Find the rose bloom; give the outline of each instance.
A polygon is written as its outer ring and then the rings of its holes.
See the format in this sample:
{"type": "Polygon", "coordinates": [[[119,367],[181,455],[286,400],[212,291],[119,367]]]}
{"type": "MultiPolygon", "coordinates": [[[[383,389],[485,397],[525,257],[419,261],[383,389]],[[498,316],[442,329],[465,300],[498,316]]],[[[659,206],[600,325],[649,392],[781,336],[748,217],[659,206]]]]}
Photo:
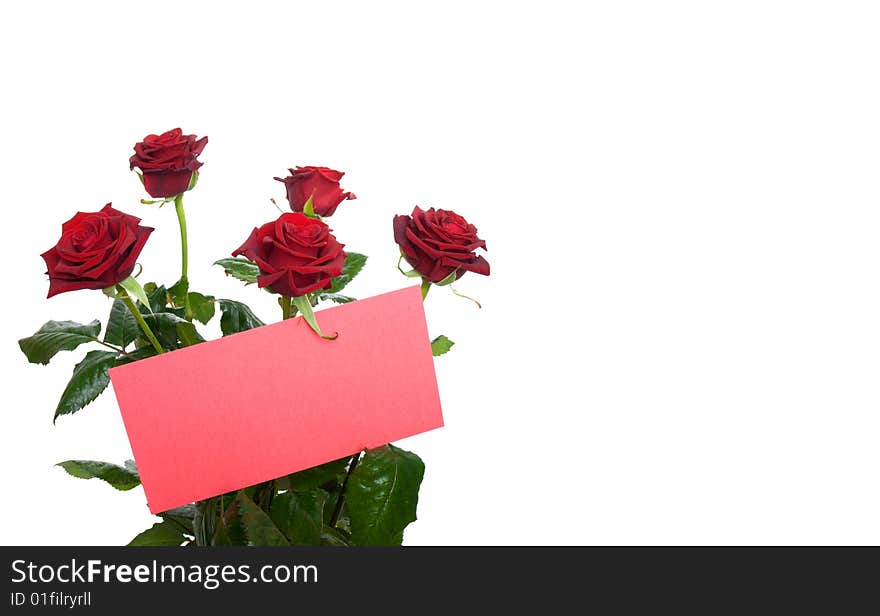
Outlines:
{"type": "Polygon", "coordinates": [[[154,198],[164,198],[176,196],[188,190],[194,174],[203,164],[196,159],[202,152],[208,140],[207,136],[197,140],[195,135],[183,135],[180,128],[176,128],[159,135],[149,135],[134,146],[135,154],[130,157],[130,169],[138,167],[141,171],[146,191],[154,198]]]}
{"type": "Polygon", "coordinates": [[[296,212],[302,212],[308,199],[312,197],[313,209],[318,216],[324,217],[331,216],[343,200],[355,199],[356,195],[349,192],[343,192],[339,182],[345,173],[325,167],[307,166],[288,170],[292,174],[285,178],[273,178],[285,184],[286,190],[286,195],[292,210],[296,212]]]}
{"type": "Polygon", "coordinates": [[[115,285],[131,275],[137,259],[153,229],[139,225],[141,219],[116,210],[109,203],[99,212],[86,213],[80,212],[62,225],[62,234],[56,245],[41,255],[47,265],[50,284],[48,298],[64,292],[82,289],[104,289],[115,285]]]}
{"type": "Polygon", "coordinates": [[[395,241],[400,247],[402,255],[409,264],[426,279],[435,283],[443,280],[456,271],[456,280],[469,271],[488,276],[491,268],[484,257],[474,254],[477,248],[486,249],[486,243],[477,236],[477,229],[461,216],[452,211],[431,208],[426,211],[416,206],[410,216],[400,215],[394,217],[393,228],[395,241]]]}
{"type": "Polygon", "coordinates": [[[330,287],[332,283],[332,278],[341,274],[346,255],[341,244],[334,237],[325,223],[300,213],[284,213],[277,220],[255,228],[243,245],[231,254],[235,256],[242,255],[256,263],[261,271],[257,279],[259,288],[268,287],[273,291],[287,297],[295,297],[330,287]]]}

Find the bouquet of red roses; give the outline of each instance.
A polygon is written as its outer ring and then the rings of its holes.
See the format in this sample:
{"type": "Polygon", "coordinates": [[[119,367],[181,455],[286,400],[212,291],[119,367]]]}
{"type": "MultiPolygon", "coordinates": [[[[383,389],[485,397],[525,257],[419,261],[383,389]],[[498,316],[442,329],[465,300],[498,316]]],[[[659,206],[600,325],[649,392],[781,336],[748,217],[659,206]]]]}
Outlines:
{"type": "MultiPolygon", "coordinates": [[[[202,164],[198,159],[208,141],[175,129],[159,135],[149,135],[136,145],[129,161],[150,197],[142,204],[174,204],[181,234],[181,277],[172,284],[141,283],[138,258],[153,229],[140,224],[141,220],[108,204],[96,212],[78,212],[64,224],[57,244],[42,254],[49,273],[49,296],[84,289],[101,290],[111,301],[107,322],[48,321],[34,334],[18,342],[30,363],[47,364],[57,353],[95,344],[76,366],[55,410],[55,417],[76,413],[97,398],[110,384],[109,369],[205,342],[197,324],[206,324],[219,314],[223,337],[265,325],[246,304],[191,289],[188,274],[188,238],[183,199],[196,185],[202,164]]],[[[400,545],[405,527],[414,520],[424,465],[417,455],[389,444],[301,471],[162,512],[160,521],[134,538],[130,545],[400,545]]],[[[230,257],[215,262],[231,277],[277,295],[282,320],[300,315],[317,336],[332,341],[336,333],[322,331],[313,309],[322,302],[342,304],[356,300],[341,292],[365,266],[367,256],[345,250],[325,222],[343,202],[356,197],[339,186],[344,173],[324,167],[307,166],[290,169],[290,176],[275,179],[284,184],[290,211],[254,229],[230,257]]],[[[415,208],[411,215],[394,216],[393,237],[399,248],[398,268],[406,276],[420,279],[423,300],[432,286],[448,286],[467,272],[489,275],[489,263],[475,251],[486,248],[475,227],[454,211],[415,208]],[[404,261],[413,269],[403,270],[404,261]]],[[[100,479],[120,490],[129,490],[142,483],[133,460],[120,465],[92,460],[69,460],[58,464],[74,477],[100,479]]],[[[454,342],[441,335],[430,343],[434,356],[448,352],[454,342]]]]}

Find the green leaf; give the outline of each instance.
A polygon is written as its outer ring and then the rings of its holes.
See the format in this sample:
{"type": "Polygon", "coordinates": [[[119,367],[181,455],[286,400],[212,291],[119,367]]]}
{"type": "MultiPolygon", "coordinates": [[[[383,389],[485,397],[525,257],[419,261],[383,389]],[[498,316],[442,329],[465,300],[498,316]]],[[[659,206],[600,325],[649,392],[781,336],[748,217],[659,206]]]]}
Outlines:
{"type": "Polygon", "coordinates": [[[341,275],[333,278],[331,288],[327,290],[330,294],[338,293],[358,275],[363,268],[367,260],[367,256],[359,253],[347,252],[341,275]]]}
{"type": "Polygon", "coordinates": [[[139,311],[146,316],[155,313],[171,313],[182,318],[184,317],[185,311],[184,307],[176,308],[168,306],[173,300],[170,296],[170,291],[163,286],[152,283],[147,283],[144,288],[149,300],[149,307],[143,305],[139,311]]]}
{"type": "Polygon", "coordinates": [[[246,534],[245,528],[242,522],[237,501],[233,499],[231,503],[222,514],[218,521],[214,535],[211,540],[211,545],[231,545],[244,546],[248,545],[248,540],[246,534]]]}
{"type": "Polygon", "coordinates": [[[292,545],[320,545],[323,525],[323,508],[327,493],[322,490],[316,489],[311,491],[299,492],[287,492],[276,495],[272,501],[270,516],[275,525],[287,538],[292,545]]]}
{"type": "Polygon", "coordinates": [[[194,324],[184,320],[176,324],[177,335],[183,346],[191,346],[199,343],[204,342],[204,338],[199,334],[194,324]]]}
{"type": "Polygon", "coordinates": [[[299,491],[305,491],[314,489],[337,477],[337,476],[345,471],[351,458],[345,457],[340,459],[294,473],[287,476],[290,488],[299,491]]]}
{"type": "Polygon", "coordinates": [[[293,304],[301,314],[303,318],[308,324],[314,332],[324,339],[329,340],[333,340],[339,337],[337,333],[327,336],[322,333],[311,306],[308,296],[299,296],[291,298],[293,304]]]}
{"type": "Polygon", "coordinates": [[[270,517],[261,509],[243,491],[239,491],[235,498],[248,541],[249,546],[284,546],[289,544],[283,533],[277,528],[270,517]]]}
{"type": "Polygon", "coordinates": [[[218,260],[213,264],[223,267],[226,274],[244,282],[247,284],[252,284],[257,282],[257,278],[259,271],[257,264],[243,257],[237,257],[233,258],[226,258],[218,260]]]}
{"type": "Polygon", "coordinates": [[[101,329],[101,324],[99,320],[94,320],[88,324],[82,324],[71,321],[48,321],[34,335],[18,340],[21,349],[31,363],[48,364],[51,358],[62,350],[72,350],[87,342],[96,341],[101,329]]]}
{"type": "Polygon", "coordinates": [[[150,302],[144,289],[134,277],[130,276],[117,284],[120,287],[138,302],[145,306],[150,306],[150,302]]]}
{"type": "Polygon", "coordinates": [[[209,295],[205,295],[195,292],[189,292],[189,297],[190,307],[194,318],[203,324],[207,324],[213,317],[215,313],[215,298],[209,295]]]}
{"type": "Polygon", "coordinates": [[[150,528],[137,535],[127,546],[178,546],[186,540],[186,538],[181,528],[168,519],[161,522],[156,523],[150,528]]]}
{"type": "Polygon", "coordinates": [[[117,345],[124,348],[138,337],[141,333],[140,329],[134,317],[131,312],[122,300],[114,299],[108,319],[106,331],[104,337],[104,342],[111,344],[117,345]]]}
{"type": "Polygon", "coordinates": [[[351,539],[342,531],[336,528],[325,526],[323,527],[321,535],[321,545],[328,546],[335,546],[342,547],[351,545],[351,539]]]}
{"type": "Polygon", "coordinates": [[[224,336],[259,327],[265,325],[252,311],[246,304],[228,299],[220,299],[218,301],[221,312],[221,330],[224,336]]]}
{"type": "Polygon", "coordinates": [[[431,347],[433,356],[439,356],[448,352],[455,343],[443,334],[431,341],[431,347]]]}
{"type": "Polygon", "coordinates": [[[123,467],[106,462],[87,460],[68,460],[55,465],[61,467],[69,474],[75,477],[85,479],[98,478],[106,482],[116,489],[122,491],[126,491],[140,485],[140,479],[136,469],[123,467]]]}
{"type": "Polygon", "coordinates": [[[181,532],[194,535],[193,521],[195,516],[195,505],[191,504],[162,512],[158,514],[163,520],[167,520],[173,523],[180,528],[181,532]]]}
{"type": "Polygon", "coordinates": [[[192,323],[171,312],[158,312],[153,314],[144,315],[144,319],[148,326],[166,350],[176,349],[204,341],[192,323]]]}
{"type": "Polygon", "coordinates": [[[90,351],[80,363],[75,366],[73,374],[58,403],[55,414],[55,420],[61,415],[73,413],[83,408],[100,395],[110,382],[108,369],[115,365],[118,354],[113,351],[90,351]]]}
{"type": "Polygon", "coordinates": [[[356,300],[356,298],[344,295],[332,293],[318,293],[316,297],[320,300],[328,300],[338,304],[348,303],[356,300]]]}
{"type": "Polygon", "coordinates": [[[368,450],[350,476],[345,500],[351,523],[353,544],[358,545],[401,545],[405,527],[416,519],[418,492],[424,473],[424,464],[417,455],[390,445],[368,450]]]}
{"type": "MultiPolygon", "coordinates": [[[[174,304],[178,306],[184,306],[186,295],[189,289],[189,284],[187,280],[181,279],[167,289],[167,292],[174,304]]],[[[160,310],[160,311],[164,311],[164,303],[160,310]]]]}

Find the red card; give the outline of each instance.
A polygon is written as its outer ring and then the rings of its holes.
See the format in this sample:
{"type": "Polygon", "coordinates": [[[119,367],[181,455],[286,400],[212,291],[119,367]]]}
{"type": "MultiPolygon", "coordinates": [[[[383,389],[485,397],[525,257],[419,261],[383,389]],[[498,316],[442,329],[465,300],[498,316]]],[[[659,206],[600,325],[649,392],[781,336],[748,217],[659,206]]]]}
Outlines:
{"type": "Polygon", "coordinates": [[[150,508],[154,513],[275,478],[444,425],[420,290],[412,287],[316,312],[317,319],[324,333],[339,332],[337,340],[323,340],[299,317],[110,369],[110,375],[150,508]]]}

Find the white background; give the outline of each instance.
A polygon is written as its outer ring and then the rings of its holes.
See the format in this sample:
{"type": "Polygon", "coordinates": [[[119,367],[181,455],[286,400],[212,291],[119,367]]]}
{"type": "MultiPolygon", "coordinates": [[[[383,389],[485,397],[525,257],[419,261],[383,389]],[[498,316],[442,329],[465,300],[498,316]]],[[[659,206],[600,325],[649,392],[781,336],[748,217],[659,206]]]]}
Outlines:
{"type": "Polygon", "coordinates": [[[138,204],[143,192],[127,163],[134,141],[175,126],[209,138],[199,185],[186,199],[191,231],[191,279],[196,289],[249,302],[266,321],[280,317],[273,298],[225,277],[212,263],[238,246],[253,227],[278,215],[268,199],[284,197],[273,176],[296,164],[324,164],[347,172],[342,185],[359,196],[330,220],[341,241],[372,258],[350,291],[362,297],[410,284],[396,270],[390,218],[419,204],[457,210],[475,223],[488,243],[492,276],[467,275],[458,287],[483,301],[483,310],[438,288],[427,299],[430,330],[456,340],[454,351],[436,361],[447,427],[400,443],[422,455],[427,467],[417,522],[406,531],[407,544],[877,544],[879,529],[880,224],[877,172],[880,161],[880,19],[874,2],[677,2],[209,3],[7,2],[0,11],[3,290],[0,544],[121,544],[152,523],[141,489],[119,494],[102,482],[73,479],[52,464],[72,457],[123,462],[130,450],[112,393],[52,426],[53,409],[79,354],[61,354],[48,367],[28,364],[15,343],[49,319],[104,320],[110,304],[99,292],[67,293],[47,301],[42,252],[56,242],[62,220],[110,202],[157,228],[142,255],[143,278],[172,283],[178,274],[178,238],[173,209],[138,204]]]}

